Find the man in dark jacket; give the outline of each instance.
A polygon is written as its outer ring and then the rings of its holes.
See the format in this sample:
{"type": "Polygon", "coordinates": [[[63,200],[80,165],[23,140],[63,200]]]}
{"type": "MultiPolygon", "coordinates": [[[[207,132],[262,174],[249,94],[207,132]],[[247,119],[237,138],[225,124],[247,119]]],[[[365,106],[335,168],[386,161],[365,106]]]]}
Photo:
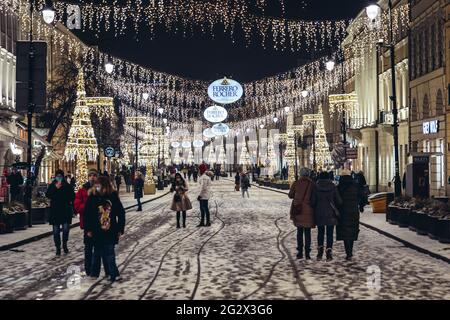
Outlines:
{"type": "Polygon", "coordinates": [[[353,179],[349,170],[345,169],[341,171],[338,188],[339,193],[342,200],[342,204],[339,208],[340,215],[339,222],[337,226],[337,240],[343,240],[346,253],[346,260],[351,260],[353,255],[353,243],[358,239],[359,229],[359,221],[360,215],[359,208],[360,199],[363,195],[360,185],[353,179]]]}
{"type": "Polygon", "coordinates": [[[136,178],[134,182],[134,197],[137,201],[138,207],[137,211],[142,211],[141,197],[142,198],[143,198],[144,180],[140,171],[138,171],[136,175],[136,178]]]}
{"type": "Polygon", "coordinates": [[[20,192],[20,186],[23,185],[24,181],[23,177],[20,172],[15,168],[14,167],[12,174],[7,177],[7,181],[10,186],[11,201],[14,201],[18,199],[20,192]]]}
{"type": "MultiPolygon", "coordinates": [[[[79,215],[80,221],[80,229],[84,230],[84,212],[88,197],[88,193],[91,188],[93,188],[98,176],[98,172],[94,169],[90,169],[88,172],[88,180],[78,191],[75,196],[74,205],[75,212],[79,215]]],[[[87,276],[90,276],[91,271],[92,261],[94,246],[92,239],[88,237],[86,231],[84,231],[84,242],[85,248],[84,247],[85,263],[85,271],[87,276]]],[[[107,265],[105,262],[104,265],[106,274],[108,274],[107,270],[107,265]]]]}
{"type": "Polygon", "coordinates": [[[332,255],[334,227],[338,222],[338,216],[337,207],[341,205],[342,201],[335,185],[329,178],[329,173],[325,172],[321,172],[311,199],[311,203],[314,209],[315,222],[318,227],[318,234],[317,238],[318,244],[318,249],[317,260],[321,260],[324,252],[324,245],[325,231],[327,236],[326,247],[326,257],[327,261],[332,261],[332,255]]]}
{"type": "Polygon", "coordinates": [[[56,248],[56,254],[58,257],[61,253],[61,241],[60,234],[62,225],[63,235],[63,249],[65,254],[69,253],[67,245],[69,237],[69,231],[73,213],[74,192],[71,186],[64,180],[64,173],[61,169],[56,171],[54,181],[50,184],[46,193],[46,197],[50,199],[50,207],[49,224],[53,226],[53,235],[56,248]]]}
{"type": "Polygon", "coordinates": [[[111,282],[118,280],[119,274],[115,257],[115,247],[118,243],[120,238],[124,233],[125,223],[125,211],[117,193],[113,188],[108,178],[104,177],[99,177],[95,183],[95,187],[90,190],[88,199],[85,208],[85,228],[87,235],[92,241],[94,245],[94,253],[93,260],[90,272],[91,277],[98,278],[101,266],[100,259],[107,265],[105,272],[109,275],[111,282]]]}

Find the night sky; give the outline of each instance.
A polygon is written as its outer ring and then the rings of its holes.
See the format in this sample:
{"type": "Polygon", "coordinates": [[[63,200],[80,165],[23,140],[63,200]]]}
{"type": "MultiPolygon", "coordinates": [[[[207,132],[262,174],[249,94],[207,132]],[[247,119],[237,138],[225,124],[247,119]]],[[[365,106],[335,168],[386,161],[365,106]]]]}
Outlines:
{"type": "MultiPolygon", "coordinates": [[[[151,40],[145,35],[145,27],[142,27],[138,42],[130,30],[126,35],[115,38],[113,34],[101,34],[99,40],[87,33],[76,32],[83,40],[90,44],[98,44],[101,50],[150,68],[188,78],[208,81],[227,76],[242,82],[248,82],[288,70],[324,53],[291,52],[288,48],[285,52],[269,49],[264,50],[259,41],[247,48],[244,41],[238,33],[234,44],[228,34],[220,34],[220,27],[214,40],[208,35],[201,34],[185,38],[181,35],[169,34],[162,30],[158,31],[155,39],[151,40]]],[[[349,19],[354,17],[369,3],[365,0],[285,0],[285,17],[293,19],[317,20],[324,19],[349,19]]],[[[266,16],[282,17],[279,0],[267,0],[266,16]]]]}

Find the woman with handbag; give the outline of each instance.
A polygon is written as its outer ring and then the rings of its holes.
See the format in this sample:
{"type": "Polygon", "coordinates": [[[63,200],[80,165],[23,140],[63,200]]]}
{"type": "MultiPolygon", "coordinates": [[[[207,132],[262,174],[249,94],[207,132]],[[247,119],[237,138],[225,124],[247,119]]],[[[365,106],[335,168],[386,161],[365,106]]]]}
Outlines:
{"type": "Polygon", "coordinates": [[[309,170],[306,168],[302,168],[300,172],[300,179],[294,182],[291,187],[288,195],[290,199],[293,199],[290,212],[290,217],[297,229],[297,249],[298,251],[297,256],[298,260],[303,258],[303,245],[305,249],[305,256],[307,260],[311,259],[310,255],[311,247],[311,228],[315,228],[314,213],[311,203],[311,195],[313,194],[315,186],[313,181],[309,177],[309,170]]]}
{"type": "Polygon", "coordinates": [[[171,192],[174,192],[174,196],[171,207],[171,210],[176,211],[177,223],[177,228],[180,228],[180,220],[182,215],[183,221],[183,228],[186,228],[186,211],[192,209],[192,205],[190,200],[186,194],[189,188],[187,182],[185,181],[180,173],[176,173],[173,183],[172,182],[171,192]]]}
{"type": "Polygon", "coordinates": [[[312,205],[314,209],[315,222],[318,227],[318,234],[317,238],[318,246],[317,260],[321,260],[323,257],[324,250],[325,232],[326,234],[326,261],[332,261],[332,254],[334,230],[335,227],[338,223],[339,216],[340,214],[337,208],[342,204],[342,201],[335,185],[331,180],[328,172],[321,172],[319,175],[315,190],[312,196],[312,205]]]}

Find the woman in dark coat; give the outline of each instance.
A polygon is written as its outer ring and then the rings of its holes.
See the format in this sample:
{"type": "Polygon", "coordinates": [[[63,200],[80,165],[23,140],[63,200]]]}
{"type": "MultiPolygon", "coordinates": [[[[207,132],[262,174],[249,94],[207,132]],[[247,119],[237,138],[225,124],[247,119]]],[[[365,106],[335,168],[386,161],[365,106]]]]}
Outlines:
{"type": "Polygon", "coordinates": [[[302,168],[300,172],[301,178],[294,182],[291,187],[288,195],[290,199],[293,199],[290,212],[290,217],[297,229],[297,249],[298,251],[297,256],[298,260],[303,258],[303,235],[304,233],[305,241],[304,245],[305,249],[305,256],[308,261],[310,259],[311,243],[311,228],[315,228],[314,217],[314,212],[311,203],[311,196],[314,191],[314,182],[309,177],[309,170],[306,168],[302,168]]]}
{"type": "Polygon", "coordinates": [[[143,197],[144,179],[143,180],[142,174],[139,170],[136,175],[136,178],[134,182],[134,197],[137,201],[138,207],[137,211],[142,211],[141,197],[142,199],[143,197]]]}
{"type": "Polygon", "coordinates": [[[89,192],[89,196],[86,203],[84,215],[85,229],[87,236],[92,239],[94,246],[94,254],[91,269],[89,273],[92,277],[96,278],[100,275],[101,262],[103,259],[103,264],[108,267],[105,271],[109,274],[111,282],[118,280],[119,274],[115,258],[115,247],[118,243],[120,238],[124,233],[125,221],[125,211],[117,193],[113,188],[111,183],[107,177],[99,177],[96,182],[94,187],[89,192]]]}
{"type": "Polygon", "coordinates": [[[339,208],[340,215],[339,222],[337,226],[337,240],[343,240],[344,242],[346,254],[346,260],[351,260],[353,255],[353,243],[358,239],[359,229],[359,214],[360,216],[359,207],[360,199],[363,195],[362,189],[358,182],[353,179],[349,170],[344,169],[340,176],[338,188],[339,193],[342,200],[342,204],[339,208]]]}
{"type": "Polygon", "coordinates": [[[46,197],[50,199],[50,203],[49,224],[53,226],[53,236],[56,249],[56,255],[61,255],[61,239],[60,234],[62,225],[63,237],[63,249],[65,254],[69,253],[67,244],[69,239],[69,232],[73,214],[73,203],[75,196],[73,188],[67,182],[64,178],[64,172],[61,170],[57,170],[55,174],[55,178],[49,186],[46,193],[46,197]]]}
{"type": "Polygon", "coordinates": [[[186,211],[192,209],[192,205],[189,198],[186,194],[189,188],[187,182],[183,178],[180,173],[176,173],[175,178],[170,190],[172,192],[174,192],[174,196],[171,207],[171,210],[176,211],[177,224],[177,228],[180,228],[180,219],[182,214],[183,222],[183,228],[186,228],[186,211]]]}
{"type": "Polygon", "coordinates": [[[318,227],[318,249],[317,260],[321,260],[324,252],[324,245],[325,231],[327,236],[326,247],[326,257],[327,261],[331,261],[332,259],[333,237],[335,224],[336,226],[338,222],[338,216],[337,207],[341,205],[342,201],[336,187],[332,181],[330,180],[329,173],[325,172],[320,172],[318,182],[317,180],[315,191],[312,195],[312,203],[314,210],[315,222],[318,227]]]}

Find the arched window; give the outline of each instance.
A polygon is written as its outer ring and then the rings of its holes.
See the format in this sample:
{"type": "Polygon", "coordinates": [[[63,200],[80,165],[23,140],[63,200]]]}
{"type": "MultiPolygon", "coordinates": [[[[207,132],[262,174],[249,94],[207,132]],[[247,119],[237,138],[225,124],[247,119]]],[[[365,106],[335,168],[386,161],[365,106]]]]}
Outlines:
{"type": "Polygon", "coordinates": [[[419,120],[417,118],[417,104],[416,99],[413,99],[411,109],[411,121],[415,121],[419,120]]]}
{"type": "Polygon", "coordinates": [[[439,89],[437,93],[436,102],[436,114],[437,116],[445,114],[444,113],[444,106],[443,97],[441,89],[439,89]]]}
{"type": "Polygon", "coordinates": [[[430,109],[429,104],[428,95],[425,95],[423,101],[423,106],[422,111],[423,117],[421,118],[429,118],[430,116],[430,109]]]}

